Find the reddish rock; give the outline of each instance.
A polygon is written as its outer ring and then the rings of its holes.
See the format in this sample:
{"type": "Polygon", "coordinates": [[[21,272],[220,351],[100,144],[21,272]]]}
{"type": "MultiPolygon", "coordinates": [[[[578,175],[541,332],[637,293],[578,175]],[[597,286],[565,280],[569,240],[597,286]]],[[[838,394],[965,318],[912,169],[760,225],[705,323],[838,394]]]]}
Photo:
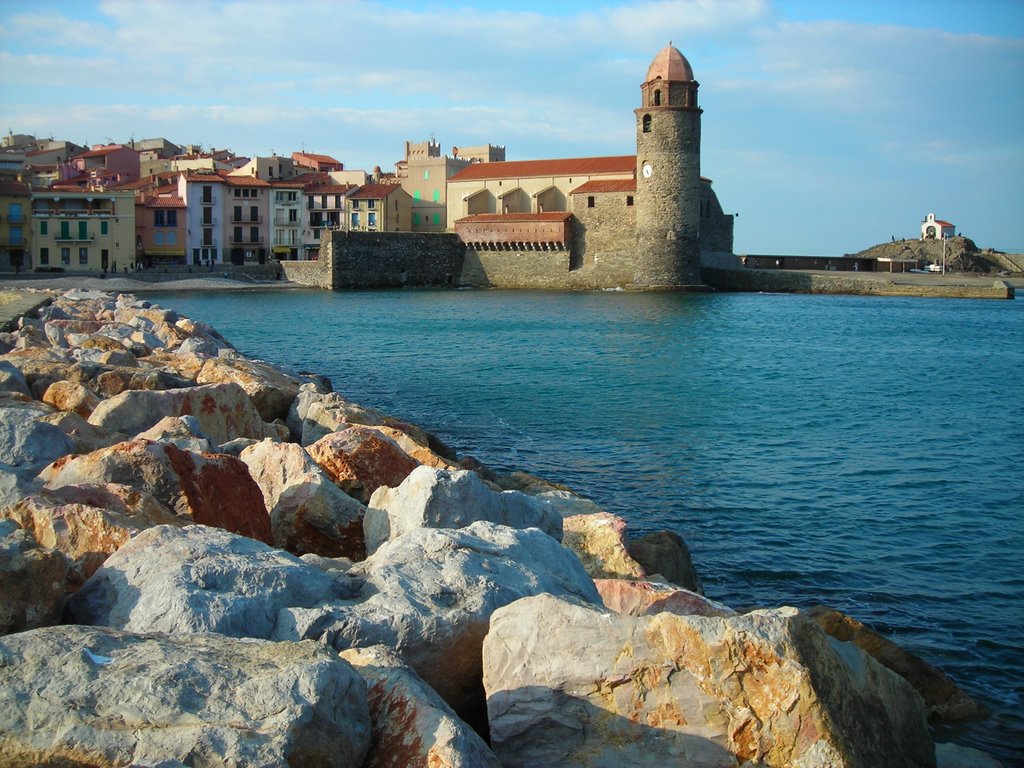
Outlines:
{"type": "Polygon", "coordinates": [[[395,441],[405,453],[422,465],[438,469],[459,470],[459,466],[436,453],[428,447],[415,439],[408,430],[399,427],[387,426],[368,425],[368,427],[377,431],[395,441]]]}
{"type": "Polygon", "coordinates": [[[353,425],[341,431],[330,433],[306,448],[313,459],[340,488],[365,505],[374,491],[381,486],[397,487],[418,466],[417,462],[406,454],[394,440],[369,427],[353,425]]]}
{"type": "Polygon", "coordinates": [[[67,381],[57,381],[50,385],[40,399],[61,411],[73,412],[87,419],[100,401],[96,395],[80,384],[67,381]]]}
{"type": "Polygon", "coordinates": [[[93,574],[108,557],[136,533],[149,527],[166,524],[183,525],[186,521],[178,517],[148,494],[123,485],[100,485],[68,486],[53,490],[45,490],[22,499],[14,505],[0,511],[0,517],[13,520],[24,529],[31,532],[40,545],[63,552],[73,564],[68,584],[75,589],[93,574]]]}
{"type": "Polygon", "coordinates": [[[70,485],[119,483],[146,492],[177,514],[191,518],[192,522],[217,527],[268,543],[272,542],[270,519],[260,490],[249,474],[245,464],[235,457],[219,454],[196,454],[183,451],[172,445],[137,438],[85,455],[62,458],[40,472],[40,478],[50,489],[70,485]]]}
{"type": "Polygon", "coordinates": [[[667,584],[647,581],[633,581],[621,579],[595,579],[595,584],[605,605],[608,609],[624,615],[637,616],[651,615],[664,612],[680,615],[723,616],[733,616],[737,613],[730,608],[693,592],[667,584]]]}
{"type": "Polygon", "coordinates": [[[650,574],[657,574],[671,583],[682,587],[692,592],[703,594],[703,588],[692,562],[689,551],[683,539],[676,533],[669,531],[659,531],[627,542],[628,553],[650,574]]]}
{"type": "Polygon", "coordinates": [[[201,384],[211,384],[233,382],[239,385],[249,395],[264,421],[269,422],[279,418],[283,419],[287,417],[292,402],[298,394],[300,382],[276,368],[266,363],[247,359],[240,356],[226,356],[207,359],[196,377],[196,383],[201,384]]]}

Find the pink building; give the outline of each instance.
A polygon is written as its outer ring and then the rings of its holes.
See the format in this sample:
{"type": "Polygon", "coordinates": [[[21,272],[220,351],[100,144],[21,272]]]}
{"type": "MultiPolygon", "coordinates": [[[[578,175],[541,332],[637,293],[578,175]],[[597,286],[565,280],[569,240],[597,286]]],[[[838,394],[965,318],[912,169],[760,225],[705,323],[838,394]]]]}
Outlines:
{"type": "Polygon", "coordinates": [[[84,186],[96,186],[106,188],[135,181],[140,178],[140,153],[133,149],[119,144],[97,145],[91,150],[72,157],[69,161],[61,165],[60,183],[84,186]]]}
{"type": "Polygon", "coordinates": [[[321,172],[344,171],[344,164],[330,156],[303,152],[293,152],[291,158],[296,166],[310,169],[317,172],[321,172]]]}

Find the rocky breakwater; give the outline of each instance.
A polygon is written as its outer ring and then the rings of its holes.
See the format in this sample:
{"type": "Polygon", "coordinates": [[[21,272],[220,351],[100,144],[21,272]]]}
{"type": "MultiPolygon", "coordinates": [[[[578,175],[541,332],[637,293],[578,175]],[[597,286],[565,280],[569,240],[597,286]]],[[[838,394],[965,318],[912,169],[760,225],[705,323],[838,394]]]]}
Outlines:
{"type": "Polygon", "coordinates": [[[626,523],[570,491],[521,472],[501,476],[454,454],[423,430],[347,400],[325,380],[243,357],[213,329],[129,296],[69,291],[0,337],[0,759],[4,765],[596,766],[607,765],[918,766],[984,764],[981,754],[932,744],[927,715],[952,710],[924,700],[890,659],[874,660],[870,643],[833,639],[831,625],[788,607],[742,613],[705,597],[682,539],[668,532],[629,541],[626,523]]]}

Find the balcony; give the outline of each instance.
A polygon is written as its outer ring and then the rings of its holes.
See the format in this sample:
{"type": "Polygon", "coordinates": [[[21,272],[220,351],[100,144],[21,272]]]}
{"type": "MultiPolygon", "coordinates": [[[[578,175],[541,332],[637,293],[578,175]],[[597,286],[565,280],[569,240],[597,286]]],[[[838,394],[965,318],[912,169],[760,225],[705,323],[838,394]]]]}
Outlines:
{"type": "Polygon", "coordinates": [[[54,238],[56,242],[61,243],[86,242],[90,243],[95,241],[96,236],[94,232],[92,232],[83,237],[80,233],[76,235],[73,235],[69,233],[63,233],[57,234],[54,238]]]}
{"type": "Polygon", "coordinates": [[[0,247],[12,247],[16,248],[21,247],[27,247],[27,239],[23,237],[16,238],[12,237],[10,238],[0,238],[0,247]]]}
{"type": "Polygon", "coordinates": [[[247,238],[236,239],[233,235],[229,240],[229,244],[232,246],[262,246],[265,242],[263,237],[255,238],[257,239],[247,238]]]}
{"type": "Polygon", "coordinates": [[[9,224],[20,224],[25,222],[26,218],[23,214],[8,214],[6,219],[9,224]]]}
{"type": "Polygon", "coordinates": [[[218,222],[217,218],[212,217],[208,220],[204,220],[200,222],[200,226],[208,227],[211,226],[217,226],[218,222]]]}
{"type": "Polygon", "coordinates": [[[255,217],[232,214],[230,221],[233,224],[261,224],[263,221],[263,216],[257,216],[255,217]]]}

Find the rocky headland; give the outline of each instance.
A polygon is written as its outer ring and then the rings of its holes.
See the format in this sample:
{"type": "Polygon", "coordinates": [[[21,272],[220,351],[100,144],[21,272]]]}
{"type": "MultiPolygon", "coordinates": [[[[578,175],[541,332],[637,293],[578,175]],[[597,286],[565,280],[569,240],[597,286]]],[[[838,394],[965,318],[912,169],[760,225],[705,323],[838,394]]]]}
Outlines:
{"type": "Polygon", "coordinates": [[[933,742],[928,720],[981,716],[982,710],[941,673],[849,617],[824,608],[806,613],[787,607],[740,612],[704,596],[684,542],[672,531],[631,539],[626,522],[570,490],[522,472],[496,474],[413,425],[348,400],[326,378],[243,357],[214,329],[126,294],[71,291],[51,296],[0,336],[0,764],[15,766],[467,766],[935,766],[998,765],[978,751],[933,742]]]}

